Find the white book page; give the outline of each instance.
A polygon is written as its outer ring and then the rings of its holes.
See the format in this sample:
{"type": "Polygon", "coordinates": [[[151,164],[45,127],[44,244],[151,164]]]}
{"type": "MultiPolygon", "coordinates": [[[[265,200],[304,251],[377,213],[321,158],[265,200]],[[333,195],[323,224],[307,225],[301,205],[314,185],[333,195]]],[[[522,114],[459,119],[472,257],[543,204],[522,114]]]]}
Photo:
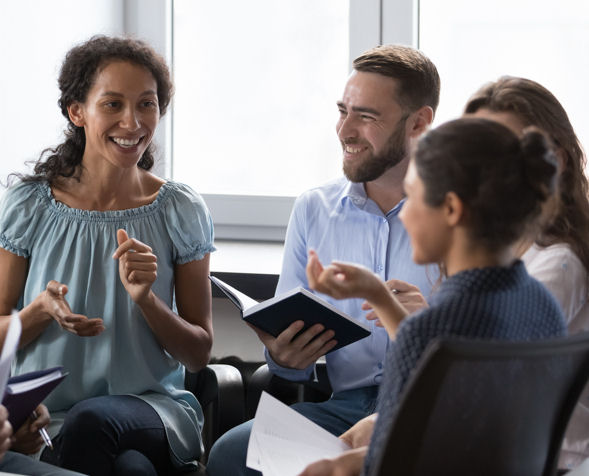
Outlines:
{"type": "Polygon", "coordinates": [[[48,382],[50,382],[59,378],[63,375],[61,370],[55,370],[55,371],[45,375],[38,377],[34,379],[11,383],[8,386],[10,390],[13,394],[23,393],[35,388],[39,387],[48,382]]]}
{"type": "Polygon", "coordinates": [[[297,475],[309,464],[319,459],[334,457],[349,449],[343,441],[265,392],[263,391],[256,413],[249,442],[246,465],[251,468],[262,472],[264,476],[284,476],[297,475]]]}
{"type": "Polygon", "coordinates": [[[3,398],[5,391],[7,382],[10,374],[11,364],[18,347],[22,328],[19,316],[17,312],[13,312],[0,357],[0,394],[3,398]]]}
{"type": "Polygon", "coordinates": [[[237,301],[240,305],[242,312],[244,312],[251,307],[257,305],[258,302],[219,279],[213,276],[210,276],[210,280],[223,290],[224,290],[231,294],[237,301]]]}

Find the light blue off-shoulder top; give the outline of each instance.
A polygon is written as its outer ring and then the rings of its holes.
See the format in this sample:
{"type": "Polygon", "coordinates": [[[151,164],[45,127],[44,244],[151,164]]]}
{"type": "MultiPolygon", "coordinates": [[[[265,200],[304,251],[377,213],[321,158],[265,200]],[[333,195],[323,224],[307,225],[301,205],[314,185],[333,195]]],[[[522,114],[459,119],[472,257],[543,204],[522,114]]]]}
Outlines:
{"type": "Polygon", "coordinates": [[[173,182],[164,182],[154,202],[138,208],[114,211],[91,211],[74,209],[54,200],[48,183],[18,183],[5,192],[0,203],[0,246],[10,252],[28,259],[29,269],[19,309],[31,302],[52,279],[68,285],[67,299],[73,311],[91,317],[102,317],[106,330],[97,337],[79,337],[63,330],[56,322],[51,323],[36,340],[18,352],[13,368],[14,375],[62,364],[70,374],[44,401],[52,414],[53,424],[49,432],[56,434],[66,411],[78,401],[96,396],[116,394],[129,394],[137,396],[152,406],[162,419],[170,446],[172,459],[177,466],[189,465],[200,455],[201,447],[202,410],[194,395],[184,389],[184,368],[161,347],[138,308],[123,287],[118,274],[118,262],[111,257],[117,247],[116,230],[123,227],[129,235],[151,246],[158,259],[157,278],[151,289],[169,306],[173,307],[175,265],[201,259],[214,249],[212,220],[204,202],[198,194],[185,185],[173,182]]]}

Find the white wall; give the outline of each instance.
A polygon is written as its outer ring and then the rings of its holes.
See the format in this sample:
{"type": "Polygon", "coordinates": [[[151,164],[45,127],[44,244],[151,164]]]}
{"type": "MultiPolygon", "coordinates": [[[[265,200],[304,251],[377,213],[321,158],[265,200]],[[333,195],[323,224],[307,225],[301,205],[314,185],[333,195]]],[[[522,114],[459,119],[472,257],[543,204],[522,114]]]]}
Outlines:
{"type": "Polygon", "coordinates": [[[219,358],[230,356],[237,356],[246,361],[264,361],[263,345],[253,330],[246,325],[242,320],[237,308],[227,299],[223,298],[213,298],[213,319],[214,335],[212,353],[212,357],[219,358]]]}

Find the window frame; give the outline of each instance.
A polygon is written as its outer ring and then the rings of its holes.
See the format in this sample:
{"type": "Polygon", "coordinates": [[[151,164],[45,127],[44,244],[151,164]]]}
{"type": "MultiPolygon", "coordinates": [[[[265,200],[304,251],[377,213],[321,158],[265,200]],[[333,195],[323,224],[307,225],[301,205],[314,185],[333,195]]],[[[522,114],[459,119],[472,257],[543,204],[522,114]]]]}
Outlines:
{"type": "MultiPolygon", "coordinates": [[[[292,206],[296,197],[282,196],[255,196],[216,194],[202,194],[214,218],[215,234],[217,239],[244,241],[270,241],[283,242],[292,206]]],[[[418,0],[350,0],[350,55],[349,60],[350,70],[354,58],[366,50],[379,44],[396,43],[418,46],[418,0]]],[[[173,16],[174,0],[124,0],[124,25],[126,33],[150,42],[165,59],[173,70],[173,16]]],[[[165,177],[173,177],[174,149],[172,138],[173,122],[173,103],[169,112],[162,120],[155,135],[155,141],[158,145],[159,153],[154,172],[165,177]]]]}

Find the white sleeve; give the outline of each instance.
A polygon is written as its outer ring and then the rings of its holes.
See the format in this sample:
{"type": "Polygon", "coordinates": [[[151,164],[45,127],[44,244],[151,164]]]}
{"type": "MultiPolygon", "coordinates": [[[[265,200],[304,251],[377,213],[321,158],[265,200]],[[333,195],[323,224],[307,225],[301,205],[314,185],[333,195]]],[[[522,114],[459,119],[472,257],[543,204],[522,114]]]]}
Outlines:
{"type": "Polygon", "coordinates": [[[587,272],[576,254],[566,245],[559,244],[543,248],[536,247],[528,252],[522,257],[529,274],[546,286],[560,304],[568,327],[587,300],[587,272]]]}

